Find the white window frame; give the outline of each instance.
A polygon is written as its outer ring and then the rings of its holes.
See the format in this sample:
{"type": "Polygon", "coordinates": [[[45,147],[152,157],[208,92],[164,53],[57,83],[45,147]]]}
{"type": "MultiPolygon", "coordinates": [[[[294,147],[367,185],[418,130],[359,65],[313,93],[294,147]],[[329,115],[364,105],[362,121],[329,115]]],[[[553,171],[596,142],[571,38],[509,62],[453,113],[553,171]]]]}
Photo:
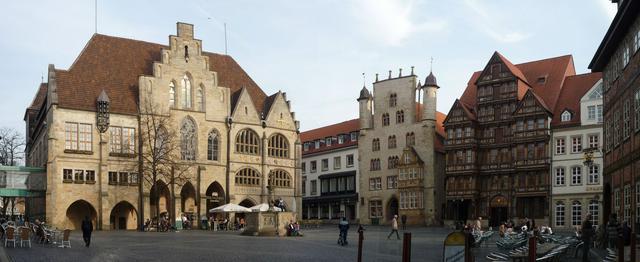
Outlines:
{"type": "Polygon", "coordinates": [[[565,137],[559,137],[557,138],[556,139],[556,154],[565,154],[566,152],[566,143],[565,137]]]}
{"type": "Polygon", "coordinates": [[[563,202],[558,202],[556,203],[555,212],[555,226],[564,226],[565,224],[565,213],[566,209],[565,206],[563,202]]]}
{"type": "Polygon", "coordinates": [[[572,147],[572,153],[581,153],[582,151],[582,136],[573,136],[571,137],[572,147]]]}
{"type": "Polygon", "coordinates": [[[572,167],[571,168],[571,185],[582,185],[582,166],[574,166],[572,167]],[[576,172],[577,171],[579,172],[576,172]]]}
{"type": "Polygon", "coordinates": [[[572,226],[580,226],[582,221],[582,205],[580,201],[574,201],[571,206],[572,208],[572,226]]]}
{"type": "Polygon", "coordinates": [[[572,114],[568,111],[564,111],[561,115],[561,122],[567,122],[571,120],[571,116],[572,114]]]}
{"type": "Polygon", "coordinates": [[[565,167],[556,167],[555,170],[555,185],[558,186],[564,186],[566,183],[566,172],[565,167]]]}
{"type": "Polygon", "coordinates": [[[587,183],[590,184],[599,184],[600,180],[600,172],[599,174],[600,169],[599,165],[594,164],[592,165],[587,167],[588,173],[588,179],[587,183]]]}

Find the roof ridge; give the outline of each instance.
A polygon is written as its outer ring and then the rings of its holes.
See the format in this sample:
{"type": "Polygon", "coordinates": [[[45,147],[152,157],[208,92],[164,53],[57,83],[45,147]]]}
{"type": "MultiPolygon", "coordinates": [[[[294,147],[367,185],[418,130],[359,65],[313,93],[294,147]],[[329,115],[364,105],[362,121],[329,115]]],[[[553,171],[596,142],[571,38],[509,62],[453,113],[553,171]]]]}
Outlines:
{"type": "Polygon", "coordinates": [[[304,131],[300,132],[303,133],[307,133],[309,132],[318,130],[335,126],[347,123],[355,120],[359,120],[359,118],[355,118],[353,119],[347,120],[337,123],[320,127],[317,128],[304,131]]]}
{"type": "Polygon", "coordinates": [[[524,65],[533,63],[542,62],[544,61],[558,59],[566,57],[572,57],[572,54],[568,54],[566,55],[565,55],[553,57],[546,58],[532,61],[525,62],[517,64],[513,64],[516,66],[524,65]]]}

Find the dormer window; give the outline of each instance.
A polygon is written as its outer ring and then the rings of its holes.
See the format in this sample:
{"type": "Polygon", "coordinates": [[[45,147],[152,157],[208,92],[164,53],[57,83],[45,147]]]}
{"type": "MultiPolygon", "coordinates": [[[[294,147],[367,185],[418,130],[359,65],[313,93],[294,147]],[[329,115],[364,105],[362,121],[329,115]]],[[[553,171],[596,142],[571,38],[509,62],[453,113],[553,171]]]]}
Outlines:
{"type": "Polygon", "coordinates": [[[537,83],[540,84],[544,84],[546,81],[546,76],[541,76],[537,78],[537,83]]]}
{"type": "Polygon", "coordinates": [[[570,112],[566,110],[561,114],[561,121],[563,122],[567,122],[571,120],[572,116],[571,112],[570,112]]]}
{"type": "Polygon", "coordinates": [[[325,140],[326,147],[327,146],[331,146],[332,142],[332,138],[331,137],[327,137],[325,140]]]}

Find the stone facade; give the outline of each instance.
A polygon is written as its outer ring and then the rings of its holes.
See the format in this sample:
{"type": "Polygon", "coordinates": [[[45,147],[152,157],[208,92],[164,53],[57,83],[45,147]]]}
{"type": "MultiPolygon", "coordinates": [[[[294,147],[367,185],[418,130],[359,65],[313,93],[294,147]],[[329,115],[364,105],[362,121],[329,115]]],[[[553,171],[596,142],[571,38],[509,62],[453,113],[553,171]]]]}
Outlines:
{"type": "Polygon", "coordinates": [[[445,116],[436,111],[436,96],[438,87],[432,74],[428,76],[425,85],[421,85],[414,74],[392,78],[390,71],[389,79],[374,82],[372,95],[364,86],[358,99],[360,107],[360,135],[358,148],[360,177],[359,204],[360,222],[366,224],[387,224],[392,220],[394,215],[407,216],[407,223],[417,225],[435,225],[441,222],[443,194],[444,158],[442,152],[443,129],[442,122],[445,116]],[[421,92],[423,100],[416,101],[417,92],[421,92]],[[410,176],[408,170],[398,167],[407,167],[412,165],[410,176]],[[405,161],[405,155],[410,159],[410,163],[405,161]]]}
{"type": "Polygon", "coordinates": [[[184,179],[173,183],[162,176],[156,183],[159,193],[160,214],[167,212],[178,218],[185,214],[197,221],[212,208],[227,202],[250,206],[270,201],[268,184],[274,182],[272,198],[284,200],[288,211],[301,212],[299,161],[301,157],[301,148],[297,130],[299,125],[290,109],[290,103],[282,91],[267,97],[231,57],[203,52],[201,40],[194,38],[193,24],[177,23],[178,34],[169,37],[169,46],[98,35],[94,36],[76,62],[69,70],[57,70],[51,65],[43,99],[36,98],[25,114],[28,133],[27,163],[38,164],[35,157],[44,149],[47,156],[47,222],[62,228],[78,228],[78,221],[87,215],[93,218],[99,229],[135,229],[137,225],[140,195],[138,185],[142,180],[144,220],[156,216],[150,191],[152,186],[143,152],[149,148],[149,142],[142,138],[148,136],[143,122],[152,114],[159,119],[168,119],[166,129],[176,131],[181,145],[181,165],[188,167],[181,175],[184,179]],[[93,80],[106,87],[103,92],[110,98],[109,127],[103,134],[98,129],[96,106],[92,109],[88,107],[96,103],[97,96],[84,98],[91,101],[76,101],[60,95],[74,88],[71,75],[92,64],[84,61],[96,55],[97,68],[123,62],[126,68],[111,68],[110,78],[93,80]],[[115,48],[126,45],[127,51],[115,50],[117,57],[99,57],[101,42],[115,48]],[[142,68],[142,72],[118,79],[122,70],[135,70],[142,68]],[[250,183],[235,177],[247,174],[253,175],[250,183]],[[77,123],[78,134],[69,131],[77,123]],[[123,57],[116,52],[132,52],[123,57]],[[76,146],[68,137],[76,136],[76,146]],[[66,176],[66,169],[72,170],[71,177],[66,176]],[[46,141],[46,147],[40,147],[41,141],[46,141]],[[143,56],[152,53],[150,59],[143,56]],[[191,139],[195,142],[186,146],[191,139]]]}

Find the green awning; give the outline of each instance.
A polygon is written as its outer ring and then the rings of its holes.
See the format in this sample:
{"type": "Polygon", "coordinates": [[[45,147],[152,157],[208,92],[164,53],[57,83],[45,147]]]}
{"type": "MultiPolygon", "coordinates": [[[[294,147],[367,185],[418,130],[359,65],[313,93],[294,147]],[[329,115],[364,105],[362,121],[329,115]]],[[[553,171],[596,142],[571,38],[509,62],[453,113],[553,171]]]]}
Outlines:
{"type": "Polygon", "coordinates": [[[46,192],[42,191],[30,191],[26,189],[13,189],[4,188],[0,189],[0,197],[44,197],[46,192]]]}

